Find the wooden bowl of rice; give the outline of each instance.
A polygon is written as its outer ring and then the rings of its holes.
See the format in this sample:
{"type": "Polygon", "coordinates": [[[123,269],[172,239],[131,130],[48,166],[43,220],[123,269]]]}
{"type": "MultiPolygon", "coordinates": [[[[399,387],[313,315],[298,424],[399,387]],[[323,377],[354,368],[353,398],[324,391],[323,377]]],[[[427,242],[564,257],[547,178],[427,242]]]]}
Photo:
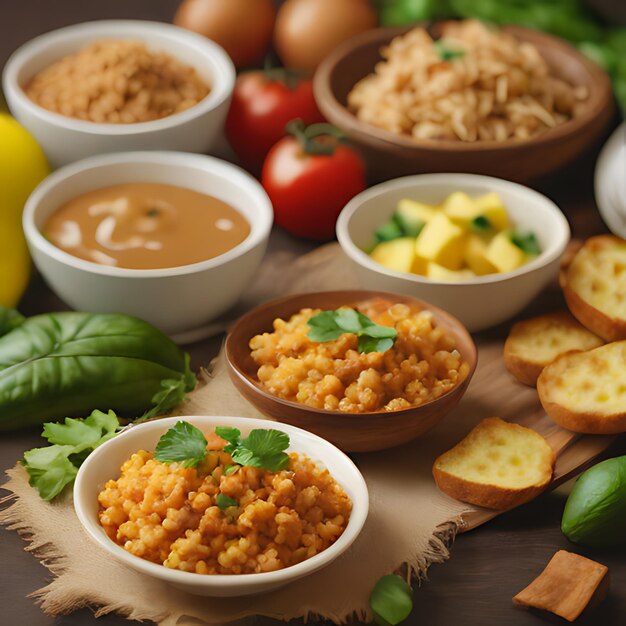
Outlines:
{"type": "MultiPolygon", "coordinates": [[[[555,172],[602,138],[614,117],[615,109],[610,79],[604,71],[563,40],[537,31],[515,26],[504,27],[498,32],[514,37],[517,42],[504,41],[502,54],[481,50],[481,70],[494,78],[494,84],[483,89],[488,78],[474,78],[476,50],[465,41],[458,57],[455,50],[445,50],[439,65],[456,68],[446,78],[438,78],[439,67],[428,48],[437,49],[423,33],[408,33],[421,26],[436,40],[448,29],[458,29],[462,22],[418,25],[375,29],[356,36],[340,46],[321,63],[314,77],[315,96],[320,109],[329,121],[342,130],[365,157],[371,179],[379,181],[417,173],[454,171],[489,175],[524,182],[555,172]],[[566,96],[578,100],[568,114],[560,115],[550,95],[538,99],[525,94],[518,98],[514,88],[517,69],[507,65],[507,59],[519,51],[528,56],[524,62],[536,90],[542,91],[541,72],[537,83],[535,66],[542,66],[546,79],[563,91],[565,86],[571,88],[566,96]],[[489,120],[477,112],[491,96],[497,102],[489,120]],[[458,87],[438,84],[445,79],[458,87]],[[431,54],[431,64],[423,62],[431,54]],[[394,46],[388,47],[399,36],[394,46]]],[[[481,48],[484,39],[479,22],[472,23],[478,30],[471,45],[481,48]]],[[[495,50],[503,43],[495,41],[495,50]]]]}

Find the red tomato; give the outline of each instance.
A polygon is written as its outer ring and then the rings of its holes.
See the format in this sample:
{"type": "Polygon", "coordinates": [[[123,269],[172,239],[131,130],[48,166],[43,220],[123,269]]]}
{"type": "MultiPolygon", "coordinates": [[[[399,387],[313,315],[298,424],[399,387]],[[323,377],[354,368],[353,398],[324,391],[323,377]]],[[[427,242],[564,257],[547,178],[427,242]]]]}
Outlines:
{"type": "Polygon", "coordinates": [[[238,77],[234,91],[231,107],[226,122],[226,133],[230,144],[243,166],[259,174],[265,157],[273,145],[286,134],[285,126],[292,120],[298,118],[308,124],[324,121],[314,100],[311,80],[298,78],[279,70],[269,70],[268,72],[256,71],[242,74],[238,77]]]}
{"type": "Polygon", "coordinates": [[[271,149],[263,166],[262,183],[273,204],[275,221],[280,226],[293,235],[310,240],[328,240],[334,236],[337,217],[347,202],[366,188],[365,169],[362,159],[355,151],[332,136],[325,134],[306,139],[301,136],[289,136],[282,139],[271,149]],[[329,154],[315,154],[320,148],[333,151],[329,154]]]}

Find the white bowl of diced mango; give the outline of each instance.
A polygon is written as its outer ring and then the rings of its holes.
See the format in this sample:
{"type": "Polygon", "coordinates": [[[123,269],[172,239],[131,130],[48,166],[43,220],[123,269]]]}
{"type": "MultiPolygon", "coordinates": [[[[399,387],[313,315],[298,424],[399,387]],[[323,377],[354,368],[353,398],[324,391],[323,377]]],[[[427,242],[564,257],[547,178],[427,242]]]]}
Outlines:
{"type": "Polygon", "coordinates": [[[479,175],[446,173],[410,176],[389,181],[371,188],[352,199],[343,210],[337,222],[337,237],[342,248],[352,262],[361,284],[369,289],[389,291],[411,295],[433,303],[455,315],[470,331],[479,331],[496,325],[516,315],[530,303],[558,273],[559,263],[569,241],[570,231],[566,218],[552,201],[535,191],[516,183],[479,175]]]}

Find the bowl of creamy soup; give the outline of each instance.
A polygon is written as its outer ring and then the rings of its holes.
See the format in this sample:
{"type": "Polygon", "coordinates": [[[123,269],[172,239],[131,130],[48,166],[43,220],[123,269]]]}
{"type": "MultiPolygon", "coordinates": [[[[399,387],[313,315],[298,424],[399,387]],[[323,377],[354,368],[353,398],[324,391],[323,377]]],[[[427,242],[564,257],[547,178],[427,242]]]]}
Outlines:
{"type": "Polygon", "coordinates": [[[34,262],[46,281],[62,300],[75,309],[102,312],[122,312],[137,316],[172,334],[195,330],[202,327],[235,305],[249,284],[264,255],[273,219],[271,203],[264,190],[256,180],[236,166],[213,157],[184,153],[151,151],[111,154],[88,158],[57,170],[34,191],[25,207],[23,221],[24,230],[34,262]]]}

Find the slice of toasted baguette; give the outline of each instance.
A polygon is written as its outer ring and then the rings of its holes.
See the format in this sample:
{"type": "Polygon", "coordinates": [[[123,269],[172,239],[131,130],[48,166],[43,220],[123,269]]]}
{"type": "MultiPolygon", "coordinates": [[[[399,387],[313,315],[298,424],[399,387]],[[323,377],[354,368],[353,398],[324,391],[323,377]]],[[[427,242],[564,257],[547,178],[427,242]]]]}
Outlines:
{"type": "Polygon", "coordinates": [[[444,493],[458,500],[496,510],[505,510],[519,505],[532,499],[544,490],[551,481],[555,458],[554,452],[546,440],[533,430],[517,424],[507,422],[497,417],[490,417],[483,420],[459,443],[436,459],[433,466],[433,475],[438,486],[444,493]]]}
{"type": "Polygon", "coordinates": [[[604,341],[586,329],[567,310],[544,315],[516,323],[511,330],[504,346],[504,362],[507,369],[521,382],[534,387],[542,369],[562,354],[575,351],[583,351],[592,349],[602,345],[604,341]]]}
{"type": "Polygon", "coordinates": [[[566,263],[562,267],[560,280],[568,307],[574,316],[588,329],[608,342],[626,339],[626,241],[613,236],[603,235],[588,239],[578,252],[566,263]]]}
{"type": "Polygon", "coordinates": [[[608,344],[586,352],[574,353],[563,355],[545,368],[539,377],[537,385],[540,400],[548,415],[561,426],[574,432],[594,434],[616,434],[626,431],[626,340],[608,344]]]}

